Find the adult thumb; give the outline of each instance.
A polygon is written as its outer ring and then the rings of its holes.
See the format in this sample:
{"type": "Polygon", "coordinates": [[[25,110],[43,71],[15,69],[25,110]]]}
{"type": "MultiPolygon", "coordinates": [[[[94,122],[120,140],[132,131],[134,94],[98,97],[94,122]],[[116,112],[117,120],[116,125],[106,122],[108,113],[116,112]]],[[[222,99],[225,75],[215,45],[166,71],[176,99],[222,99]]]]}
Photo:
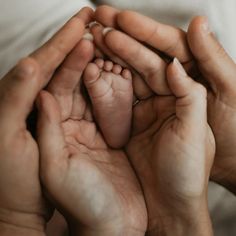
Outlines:
{"type": "MultiPolygon", "coordinates": [[[[61,116],[59,106],[53,96],[49,93],[45,91],[41,91],[37,99],[38,114],[37,133],[37,139],[39,147],[40,155],[40,172],[43,184],[50,189],[56,187],[51,184],[53,181],[53,176],[63,177],[63,170],[65,169],[67,162],[66,162],[68,155],[67,151],[64,137],[63,132],[61,125],[61,116]]],[[[57,181],[61,181],[58,178],[57,181]]]]}
{"type": "Polygon", "coordinates": [[[192,52],[199,66],[200,71],[204,77],[209,83],[215,92],[220,91],[226,91],[236,85],[235,84],[236,70],[236,66],[234,62],[227,53],[222,46],[217,40],[215,36],[211,31],[207,18],[202,16],[198,16],[193,19],[189,27],[187,36],[189,45],[192,52]]]}
{"type": "Polygon", "coordinates": [[[174,63],[170,63],[167,69],[167,79],[170,89],[177,99],[176,102],[176,115],[178,119],[186,124],[190,124],[189,127],[195,127],[195,125],[199,128],[198,124],[205,120],[206,120],[206,89],[202,85],[198,83],[188,76],[183,67],[176,57],[173,62],[174,63]]]}
{"type": "Polygon", "coordinates": [[[22,123],[24,123],[31,110],[38,93],[40,89],[40,69],[37,63],[34,59],[30,58],[25,58],[20,61],[0,82],[0,106],[1,122],[8,124],[13,124],[22,126],[22,123]]]}

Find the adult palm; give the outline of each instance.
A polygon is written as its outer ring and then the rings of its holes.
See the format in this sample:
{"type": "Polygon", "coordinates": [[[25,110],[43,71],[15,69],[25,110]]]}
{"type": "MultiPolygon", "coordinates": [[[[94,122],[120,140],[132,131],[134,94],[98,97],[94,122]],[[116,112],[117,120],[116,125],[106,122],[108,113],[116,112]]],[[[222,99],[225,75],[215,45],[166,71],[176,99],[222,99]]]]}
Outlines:
{"type": "MultiPolygon", "coordinates": [[[[26,121],[34,103],[38,93],[48,82],[56,69],[62,62],[67,55],[82,37],[85,23],[91,14],[91,9],[85,8],[65,24],[65,26],[59,31],[44,45],[29,57],[20,61],[17,66],[6,75],[0,82],[0,114],[1,112],[0,124],[1,140],[0,145],[1,155],[0,153],[1,165],[0,170],[1,176],[0,187],[1,191],[0,198],[0,213],[1,223],[6,233],[6,228],[13,229],[18,229],[21,231],[20,227],[26,230],[40,232],[44,234],[45,223],[49,219],[51,212],[47,205],[43,194],[39,177],[39,151],[38,146],[31,134],[27,129],[26,121]],[[47,63],[44,62],[47,57],[47,63]],[[12,227],[12,225],[17,226],[19,227],[12,227]]],[[[29,232],[26,234],[33,234],[33,232],[29,232]]]]}
{"type": "Polygon", "coordinates": [[[214,137],[207,123],[206,112],[206,93],[203,87],[185,76],[185,79],[180,80],[176,66],[172,64],[168,69],[168,77],[170,88],[173,93],[173,96],[159,96],[155,95],[138,103],[134,108],[133,133],[130,141],[127,147],[127,153],[137,173],[143,188],[148,210],[149,222],[149,232],[154,231],[160,233],[164,230],[162,227],[167,227],[175,218],[188,217],[188,210],[192,210],[197,207],[201,207],[206,214],[207,204],[205,200],[209,175],[213,161],[214,153],[214,137]],[[163,222],[168,225],[162,225],[163,222]]]}
{"type": "Polygon", "coordinates": [[[85,100],[80,78],[84,69],[93,56],[93,47],[91,42],[83,40],[64,63],[53,79],[48,88],[51,93],[45,91],[40,94],[39,101],[39,105],[40,113],[38,127],[38,137],[41,154],[41,173],[42,181],[48,195],[69,220],[69,224],[71,224],[71,230],[98,235],[115,235],[119,233],[130,235],[143,235],[146,229],[147,220],[146,213],[146,208],[142,192],[138,181],[124,151],[111,149],[105,142],[93,119],[89,105],[85,100]]]}

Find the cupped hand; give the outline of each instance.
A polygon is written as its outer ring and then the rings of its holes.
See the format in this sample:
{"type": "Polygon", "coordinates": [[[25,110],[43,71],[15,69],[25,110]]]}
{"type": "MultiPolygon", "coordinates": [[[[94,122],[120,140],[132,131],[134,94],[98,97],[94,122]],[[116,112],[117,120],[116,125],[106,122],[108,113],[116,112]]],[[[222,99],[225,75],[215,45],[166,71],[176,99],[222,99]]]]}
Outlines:
{"type": "Polygon", "coordinates": [[[47,84],[55,70],[80,39],[83,34],[85,24],[91,14],[91,9],[85,8],[79,14],[75,16],[69,21],[65,25],[57,34],[42,47],[27,58],[20,61],[17,66],[4,77],[0,82],[0,155],[0,234],[4,235],[8,233],[12,235],[44,235],[45,224],[51,215],[51,211],[43,194],[39,178],[39,152],[37,144],[27,129],[26,121],[39,91],[47,84]]]}
{"type": "MultiPolygon", "coordinates": [[[[181,234],[180,229],[173,230],[175,224],[186,227],[185,235],[204,234],[211,236],[212,232],[207,205],[207,187],[211,168],[214,156],[215,146],[213,134],[207,123],[206,106],[206,92],[203,86],[188,78],[181,65],[175,62],[169,66],[162,58],[151,51],[140,43],[121,32],[109,29],[105,31],[105,38],[96,42],[99,47],[105,49],[105,53],[120,58],[126,62],[142,75],[144,83],[136,87],[135,93],[140,101],[134,108],[133,123],[133,135],[127,147],[127,153],[140,179],[148,209],[149,223],[149,233],[154,235],[166,232],[172,227],[172,233],[181,234]],[[198,221],[199,217],[195,209],[201,209],[203,221],[198,221]],[[181,217],[186,223],[178,224],[181,217]],[[149,87],[149,93],[144,93],[149,87]],[[166,67],[168,72],[166,77],[166,67]]],[[[107,16],[109,26],[118,26],[127,33],[150,46],[161,50],[169,56],[178,56],[187,69],[191,71],[193,64],[192,57],[186,43],[186,36],[183,31],[157,23],[136,13],[128,12],[118,13],[109,7],[101,7],[95,14],[98,20],[101,13],[107,16]],[[133,24],[142,27],[128,27],[133,24]]],[[[101,18],[102,23],[106,25],[105,18],[101,18]]],[[[101,35],[102,29],[96,34],[101,35]]]]}
{"type": "Polygon", "coordinates": [[[93,119],[90,109],[90,104],[87,102],[81,80],[82,73],[87,65],[93,58],[94,51],[93,44],[87,40],[82,40],[76,47],[64,62],[48,86],[48,91],[41,92],[38,99],[39,116],[38,127],[38,141],[40,149],[41,163],[41,169],[40,173],[47,195],[55,204],[58,208],[66,217],[72,234],[91,235],[144,235],[147,223],[146,208],[142,192],[138,181],[124,151],[120,150],[114,150],[108,147],[105,142],[93,119]]]}
{"type": "MultiPolygon", "coordinates": [[[[206,18],[198,17],[192,21],[187,34],[183,31],[170,26],[164,25],[142,15],[129,11],[119,11],[107,6],[102,6],[97,9],[94,17],[104,25],[110,27],[114,27],[122,30],[127,34],[148,46],[154,51],[158,50],[171,58],[176,56],[183,65],[186,70],[196,79],[200,81],[207,86],[208,94],[208,121],[213,130],[217,145],[215,159],[211,174],[211,179],[216,182],[226,187],[233,192],[236,193],[236,164],[235,160],[236,154],[236,149],[234,143],[236,135],[236,124],[235,111],[236,89],[234,82],[236,72],[236,67],[234,62],[218,42],[208,26],[206,18]]],[[[128,44],[128,38],[123,36],[115,40],[116,33],[112,32],[107,34],[103,41],[112,53],[117,57],[124,58],[135,50],[128,44]],[[124,50],[117,50],[121,44],[124,45],[124,50]]],[[[140,44],[136,44],[136,52],[129,61],[132,66],[138,71],[142,70],[157,71],[158,65],[150,66],[149,57],[144,57],[138,65],[136,60],[130,60],[137,57],[140,50],[140,44]]],[[[144,91],[142,84],[140,91],[144,91]]],[[[165,80],[159,78],[160,82],[165,80]]]]}
{"type": "Polygon", "coordinates": [[[175,232],[176,235],[193,235],[199,235],[204,232],[208,235],[212,234],[207,205],[207,189],[210,172],[213,161],[215,150],[214,138],[212,132],[207,123],[206,106],[206,92],[203,86],[198,84],[188,77],[179,63],[175,60],[168,68],[168,80],[170,88],[174,96],[163,97],[156,95],[148,99],[140,101],[134,108],[133,123],[133,134],[127,148],[127,153],[141,182],[147,204],[149,220],[149,231],[150,235],[155,235],[166,232],[168,236],[175,232]],[[198,222],[199,216],[196,212],[200,209],[202,217],[198,222]],[[198,225],[196,230],[194,224],[198,225]],[[182,224],[178,221],[183,220],[182,224]],[[185,224],[188,220],[189,225],[185,224]],[[184,232],[181,233],[180,227],[184,232]],[[174,231],[175,225],[178,225],[174,231]]]}

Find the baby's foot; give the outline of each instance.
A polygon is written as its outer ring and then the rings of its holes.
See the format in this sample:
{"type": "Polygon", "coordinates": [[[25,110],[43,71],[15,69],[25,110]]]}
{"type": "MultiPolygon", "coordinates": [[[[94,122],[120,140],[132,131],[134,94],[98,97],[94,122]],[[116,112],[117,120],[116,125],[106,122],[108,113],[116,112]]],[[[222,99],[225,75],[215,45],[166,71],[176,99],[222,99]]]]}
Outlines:
{"type": "Polygon", "coordinates": [[[96,59],[94,63],[89,63],[84,73],[84,82],[89,94],[91,100],[93,105],[93,110],[95,118],[98,123],[106,141],[111,147],[115,148],[119,148],[125,145],[129,138],[132,114],[133,89],[132,88],[132,76],[130,71],[126,69],[123,69],[120,65],[114,64],[110,61],[105,61],[101,59],[96,59]]]}

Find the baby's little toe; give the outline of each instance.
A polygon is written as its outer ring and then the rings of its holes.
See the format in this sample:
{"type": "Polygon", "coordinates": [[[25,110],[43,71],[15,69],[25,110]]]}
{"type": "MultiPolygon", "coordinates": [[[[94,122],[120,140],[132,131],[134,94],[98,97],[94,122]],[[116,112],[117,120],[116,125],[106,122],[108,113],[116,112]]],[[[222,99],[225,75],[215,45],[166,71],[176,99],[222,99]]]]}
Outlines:
{"type": "Polygon", "coordinates": [[[131,70],[125,69],[124,69],[121,74],[121,75],[124,79],[131,80],[132,79],[132,75],[130,71],[131,70]]]}

